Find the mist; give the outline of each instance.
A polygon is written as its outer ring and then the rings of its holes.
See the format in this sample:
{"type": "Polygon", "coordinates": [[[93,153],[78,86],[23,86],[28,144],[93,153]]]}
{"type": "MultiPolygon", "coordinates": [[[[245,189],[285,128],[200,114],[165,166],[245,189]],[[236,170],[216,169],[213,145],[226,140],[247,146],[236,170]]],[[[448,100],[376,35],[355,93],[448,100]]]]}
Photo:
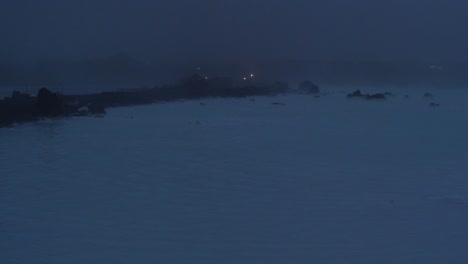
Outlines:
{"type": "Polygon", "coordinates": [[[468,0],[110,0],[0,0],[0,264],[167,263],[216,264],[223,263],[363,263],[468,263],[468,121],[468,29],[468,0]]]}
{"type": "Polygon", "coordinates": [[[347,1],[342,0],[322,1],[295,0],[291,1],[266,0],[246,1],[201,1],[179,0],[172,1],[130,0],[103,0],[99,1],[83,0],[46,0],[40,1],[26,0],[2,1],[0,12],[0,30],[2,37],[0,44],[0,60],[10,62],[48,60],[96,59],[123,53],[141,60],[155,60],[169,62],[241,62],[274,59],[414,61],[467,61],[468,55],[464,49],[468,44],[468,35],[466,31],[468,20],[465,15],[468,5],[466,1],[455,0],[449,1],[395,1],[369,0],[347,1]]]}

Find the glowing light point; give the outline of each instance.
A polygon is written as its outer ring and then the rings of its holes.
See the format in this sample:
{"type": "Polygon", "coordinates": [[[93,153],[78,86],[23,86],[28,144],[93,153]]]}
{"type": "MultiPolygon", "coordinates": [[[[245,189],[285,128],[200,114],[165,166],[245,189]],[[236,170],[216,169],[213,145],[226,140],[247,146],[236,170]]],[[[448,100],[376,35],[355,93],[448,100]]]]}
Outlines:
{"type": "Polygon", "coordinates": [[[248,78],[244,77],[243,80],[246,80],[248,78]]]}
{"type": "Polygon", "coordinates": [[[250,74],[250,77],[254,77],[254,74],[250,74]]]}
{"type": "Polygon", "coordinates": [[[206,81],[208,78],[209,77],[205,77],[206,81]]]}

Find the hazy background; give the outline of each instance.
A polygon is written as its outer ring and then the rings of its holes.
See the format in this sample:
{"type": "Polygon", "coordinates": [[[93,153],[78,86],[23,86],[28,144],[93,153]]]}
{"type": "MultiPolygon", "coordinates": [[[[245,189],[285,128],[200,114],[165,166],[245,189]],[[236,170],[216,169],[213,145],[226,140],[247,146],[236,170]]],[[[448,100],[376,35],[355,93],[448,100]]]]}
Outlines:
{"type": "MultiPolygon", "coordinates": [[[[268,0],[229,0],[225,1],[155,0],[3,0],[0,4],[0,60],[3,84],[8,83],[5,79],[29,81],[36,78],[73,82],[83,80],[104,79],[107,84],[111,78],[102,76],[112,75],[116,82],[150,79],[162,79],[156,76],[182,75],[185,70],[199,64],[209,64],[231,68],[225,71],[230,74],[259,68],[257,64],[275,65],[294,72],[299,68],[305,72],[323,72],[334,75],[326,79],[349,81],[346,76],[356,76],[355,70],[361,72],[361,79],[374,74],[365,69],[373,68],[388,79],[400,79],[408,75],[418,77],[418,72],[433,64],[440,64],[457,71],[444,79],[463,79],[468,58],[466,50],[468,43],[468,18],[465,14],[468,9],[468,2],[460,0],[397,0],[393,1],[373,0],[331,0],[327,1],[293,0],[288,1],[268,0]],[[383,65],[382,69],[367,65],[371,62],[383,65]],[[310,61],[320,65],[311,68],[310,61]],[[396,71],[401,72],[398,78],[394,77],[396,71]],[[367,66],[359,67],[363,61],[367,66]]],[[[268,73],[277,77],[278,70],[268,73]]]]}

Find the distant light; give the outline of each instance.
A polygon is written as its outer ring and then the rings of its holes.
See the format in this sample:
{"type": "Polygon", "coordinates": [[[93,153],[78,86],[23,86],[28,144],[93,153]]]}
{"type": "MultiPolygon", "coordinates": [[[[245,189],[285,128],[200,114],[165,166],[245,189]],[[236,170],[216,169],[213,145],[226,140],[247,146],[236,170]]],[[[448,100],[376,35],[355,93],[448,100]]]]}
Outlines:
{"type": "Polygon", "coordinates": [[[254,74],[250,74],[250,77],[254,77],[254,74]]]}
{"type": "Polygon", "coordinates": [[[206,81],[208,78],[209,77],[205,77],[206,81]]]}
{"type": "Polygon", "coordinates": [[[243,80],[247,80],[246,76],[245,78],[244,76],[243,80]]]}
{"type": "Polygon", "coordinates": [[[197,70],[200,70],[200,67],[198,67],[197,70]]]}

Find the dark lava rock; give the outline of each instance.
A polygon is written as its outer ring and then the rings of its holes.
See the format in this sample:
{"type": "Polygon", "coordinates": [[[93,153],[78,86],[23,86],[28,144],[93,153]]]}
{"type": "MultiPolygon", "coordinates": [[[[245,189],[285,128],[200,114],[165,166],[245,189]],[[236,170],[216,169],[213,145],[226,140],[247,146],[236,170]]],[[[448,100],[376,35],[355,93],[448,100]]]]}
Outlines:
{"type": "Polygon", "coordinates": [[[37,96],[35,109],[36,107],[36,113],[40,116],[46,117],[50,117],[59,116],[63,114],[63,108],[62,103],[58,95],[59,94],[53,93],[46,88],[41,88],[37,96]]]}
{"type": "MultiPolygon", "coordinates": [[[[149,104],[157,102],[166,102],[191,99],[201,100],[203,98],[243,98],[257,96],[273,96],[285,94],[290,92],[288,84],[283,82],[278,82],[272,85],[264,85],[253,82],[248,82],[234,85],[231,79],[219,78],[208,78],[198,75],[194,75],[174,85],[165,85],[160,87],[110,92],[106,92],[75,95],[65,95],[54,93],[46,88],[42,88],[39,92],[37,96],[30,96],[16,91],[12,96],[4,99],[0,99],[0,127],[7,126],[17,123],[35,121],[44,117],[66,116],[81,116],[94,115],[99,118],[106,112],[106,108],[136,105],[149,104]]],[[[314,85],[308,84],[309,91],[314,92],[314,85]]]]}
{"type": "Polygon", "coordinates": [[[358,90],[354,91],[354,92],[347,95],[348,98],[358,97],[362,97],[364,96],[361,92],[360,90],[358,90]]]}
{"type": "Polygon", "coordinates": [[[16,91],[14,91],[11,97],[6,97],[0,100],[0,127],[6,126],[10,126],[16,123],[19,123],[36,120],[37,118],[35,114],[36,110],[35,108],[36,102],[36,98],[16,91]]]}
{"type": "Polygon", "coordinates": [[[385,95],[380,93],[374,94],[362,94],[360,90],[359,90],[354,91],[354,92],[347,95],[347,98],[356,98],[354,97],[360,98],[364,98],[370,100],[378,99],[379,100],[385,100],[386,98],[386,96],[385,95]]]}
{"type": "Polygon", "coordinates": [[[426,92],[423,97],[426,98],[433,98],[433,95],[430,93],[426,92]]]}
{"type": "Polygon", "coordinates": [[[273,102],[270,104],[274,105],[283,106],[287,105],[285,103],[277,102],[273,102]]]}

